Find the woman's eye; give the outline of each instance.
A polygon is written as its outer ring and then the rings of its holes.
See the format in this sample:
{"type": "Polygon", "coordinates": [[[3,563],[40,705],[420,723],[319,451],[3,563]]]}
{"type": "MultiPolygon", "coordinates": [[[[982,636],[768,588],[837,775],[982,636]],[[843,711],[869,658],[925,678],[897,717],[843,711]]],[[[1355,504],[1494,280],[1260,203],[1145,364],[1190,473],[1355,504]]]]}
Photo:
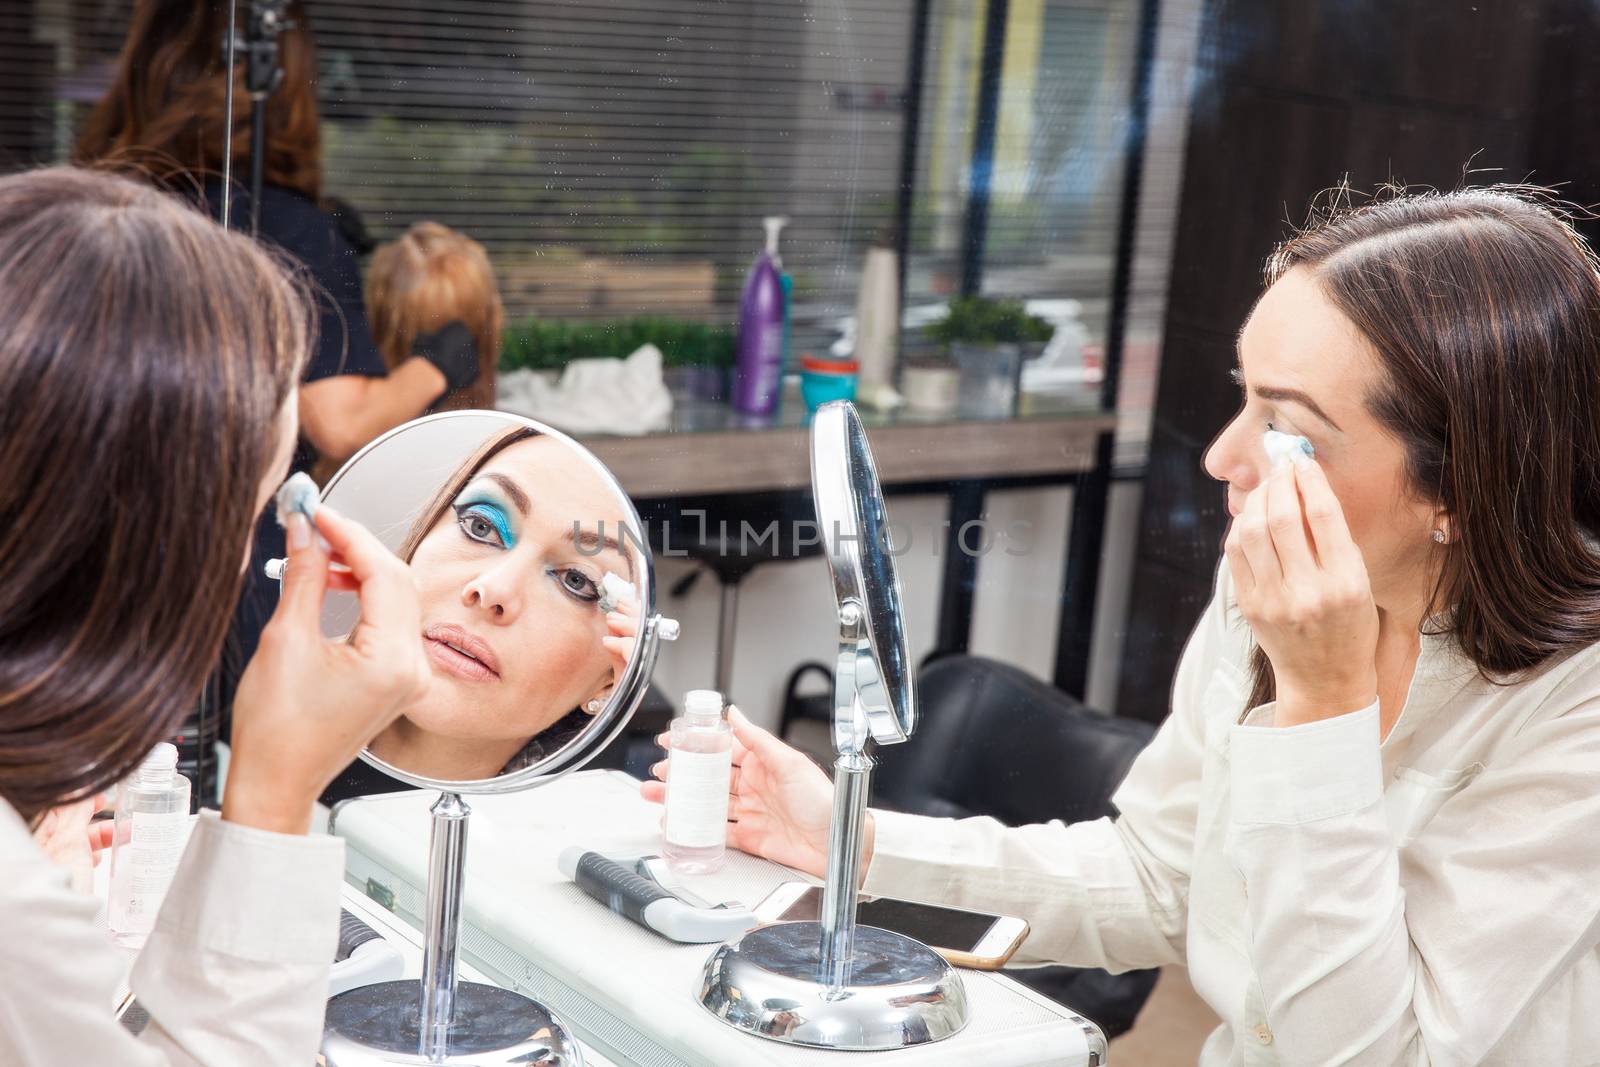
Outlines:
{"type": "Polygon", "coordinates": [[[479,506],[457,507],[458,525],[469,539],[481,543],[505,547],[507,542],[500,525],[487,510],[479,506]]]}
{"type": "Polygon", "coordinates": [[[581,571],[574,569],[568,569],[558,573],[558,580],[566,592],[584,601],[595,601],[599,599],[600,591],[596,582],[581,571]]]}

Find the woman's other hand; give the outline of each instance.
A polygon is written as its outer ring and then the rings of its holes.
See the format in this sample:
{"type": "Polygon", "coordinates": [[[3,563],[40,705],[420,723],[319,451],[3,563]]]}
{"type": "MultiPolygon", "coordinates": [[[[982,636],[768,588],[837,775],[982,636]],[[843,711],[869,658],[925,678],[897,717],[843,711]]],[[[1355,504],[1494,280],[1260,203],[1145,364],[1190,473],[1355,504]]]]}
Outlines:
{"type": "Polygon", "coordinates": [[[102,851],[111,845],[112,822],[92,822],[93,816],[107,807],[106,795],[100,795],[57,807],[47,812],[33,831],[34,840],[53,863],[66,868],[88,867],[99,863],[102,851]]]}
{"type": "Polygon", "coordinates": [[[633,598],[624,598],[617,603],[616,609],[606,614],[607,633],[601,640],[612,661],[612,686],[619,684],[635,649],[638,629],[638,604],[633,598]]]}
{"type": "Polygon", "coordinates": [[[368,531],[324,505],[317,509],[317,529],[334,552],[330,560],[303,515],[290,515],[287,533],[289,552],[281,599],[240,682],[234,704],[232,757],[223,802],[222,818],[279,832],[305,833],[315,800],[335,775],[355,758],[360,749],[423,692],[430,674],[422,647],[419,606],[409,569],[368,531]],[[329,588],[352,588],[360,598],[360,618],[348,640],[324,638],[319,627],[323,598],[329,588]],[[328,569],[335,560],[349,571],[328,569]]]}
{"type": "Polygon", "coordinates": [[[1274,668],[1277,696],[1275,725],[1288,726],[1335,716],[1370,706],[1377,698],[1376,654],[1379,619],[1362,555],[1352,539],[1340,505],[1320,466],[1311,458],[1297,463],[1284,462],[1247,498],[1224,543],[1240,609],[1274,668]]]}
{"type": "MultiPolygon", "coordinates": [[[[734,730],[727,843],[734,848],[821,877],[825,875],[832,808],[832,787],[826,774],[806,756],[745,718],[737,708],[729,707],[729,718],[734,730]]],[[[640,790],[645,799],[659,803],[665,801],[668,760],[651,767],[657,780],[643,782],[640,790]]],[[[870,858],[873,832],[869,814],[862,869],[870,858]]],[[[657,739],[665,747],[666,734],[657,739]]]]}

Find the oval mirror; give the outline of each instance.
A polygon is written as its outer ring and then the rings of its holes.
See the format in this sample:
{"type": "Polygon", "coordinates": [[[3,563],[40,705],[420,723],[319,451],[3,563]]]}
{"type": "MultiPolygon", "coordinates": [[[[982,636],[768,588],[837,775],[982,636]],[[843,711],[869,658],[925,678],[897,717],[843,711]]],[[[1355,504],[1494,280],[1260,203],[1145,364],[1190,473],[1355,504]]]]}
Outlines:
{"type": "Polygon", "coordinates": [[[817,513],[839,608],[854,605],[862,616],[853,664],[839,663],[839,670],[851,670],[864,722],[858,722],[850,708],[836,708],[833,736],[838,751],[859,751],[868,739],[882,745],[905,741],[916,728],[915,698],[890,526],[876,468],[861,420],[853,405],[838,400],[821,406],[814,419],[811,437],[812,480],[817,513]]]}
{"type": "MultiPolygon", "coordinates": [[[[518,416],[489,411],[461,411],[428,416],[398,427],[368,445],[329,479],[322,500],[367,527],[412,567],[422,611],[421,634],[433,676],[425,695],[373,740],[361,758],[379,771],[412,785],[467,793],[496,793],[528,788],[582,765],[619,732],[644,695],[661,633],[674,625],[654,615],[653,565],[634,506],[610,472],[586,449],[558,430],[518,416]]],[[[353,593],[333,593],[323,609],[323,631],[334,638],[350,632],[359,611],[353,593]]]]}

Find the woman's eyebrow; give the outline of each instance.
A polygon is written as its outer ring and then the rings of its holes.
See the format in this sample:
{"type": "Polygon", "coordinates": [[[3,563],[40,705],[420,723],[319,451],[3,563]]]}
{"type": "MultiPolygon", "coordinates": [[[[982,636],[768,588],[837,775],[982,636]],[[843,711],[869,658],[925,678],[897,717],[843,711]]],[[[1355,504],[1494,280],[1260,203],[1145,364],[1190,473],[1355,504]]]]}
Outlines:
{"type": "MultiPolygon", "coordinates": [[[[1309,395],[1300,390],[1270,386],[1259,386],[1249,390],[1263,400],[1300,403],[1330,427],[1342,434],[1342,428],[1324,412],[1309,395]]],[[[1245,380],[1242,368],[1236,365],[1228,374],[1240,388],[1245,388],[1245,380]]]]}
{"type": "Polygon", "coordinates": [[[529,513],[530,503],[528,495],[510,478],[502,474],[492,472],[485,475],[488,480],[492,481],[505,491],[518,511],[525,516],[529,513]]]}
{"type": "Polygon", "coordinates": [[[602,535],[595,531],[581,530],[575,525],[564,534],[566,538],[587,554],[595,554],[605,549],[610,549],[622,558],[627,566],[629,581],[634,580],[634,570],[632,558],[615,538],[609,535],[602,535]]]}
{"type": "Polygon", "coordinates": [[[1337,432],[1343,433],[1342,428],[1328,416],[1310,396],[1300,390],[1268,386],[1257,386],[1252,391],[1260,398],[1271,401],[1292,402],[1300,404],[1337,432]]]}

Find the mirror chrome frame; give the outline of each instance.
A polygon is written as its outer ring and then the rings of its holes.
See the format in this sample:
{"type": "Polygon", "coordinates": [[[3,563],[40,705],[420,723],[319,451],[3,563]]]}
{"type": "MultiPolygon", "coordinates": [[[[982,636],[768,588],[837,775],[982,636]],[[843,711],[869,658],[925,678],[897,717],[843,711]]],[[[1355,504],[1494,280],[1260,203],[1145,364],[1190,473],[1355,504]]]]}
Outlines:
{"type": "Polygon", "coordinates": [[[577,451],[624,504],[633,532],[639,575],[640,623],[634,653],[604,708],[567,744],[529,766],[493,778],[461,781],[438,779],[406,771],[379,758],[364,746],[359,759],[385,774],[410,785],[452,793],[495,794],[515,792],[540,786],[580,767],[597,755],[623,728],[642,701],[659,654],[659,641],[676,639],[677,623],[656,614],[654,561],[637,509],[614,475],[592,452],[571,436],[544,423],[511,413],[487,410],[460,410],[424,416],[393,428],[367,444],[340,467],[321,491],[325,502],[350,470],[367,454],[418,425],[469,416],[476,418],[494,416],[505,420],[508,429],[518,424],[560,441],[577,451]]]}

